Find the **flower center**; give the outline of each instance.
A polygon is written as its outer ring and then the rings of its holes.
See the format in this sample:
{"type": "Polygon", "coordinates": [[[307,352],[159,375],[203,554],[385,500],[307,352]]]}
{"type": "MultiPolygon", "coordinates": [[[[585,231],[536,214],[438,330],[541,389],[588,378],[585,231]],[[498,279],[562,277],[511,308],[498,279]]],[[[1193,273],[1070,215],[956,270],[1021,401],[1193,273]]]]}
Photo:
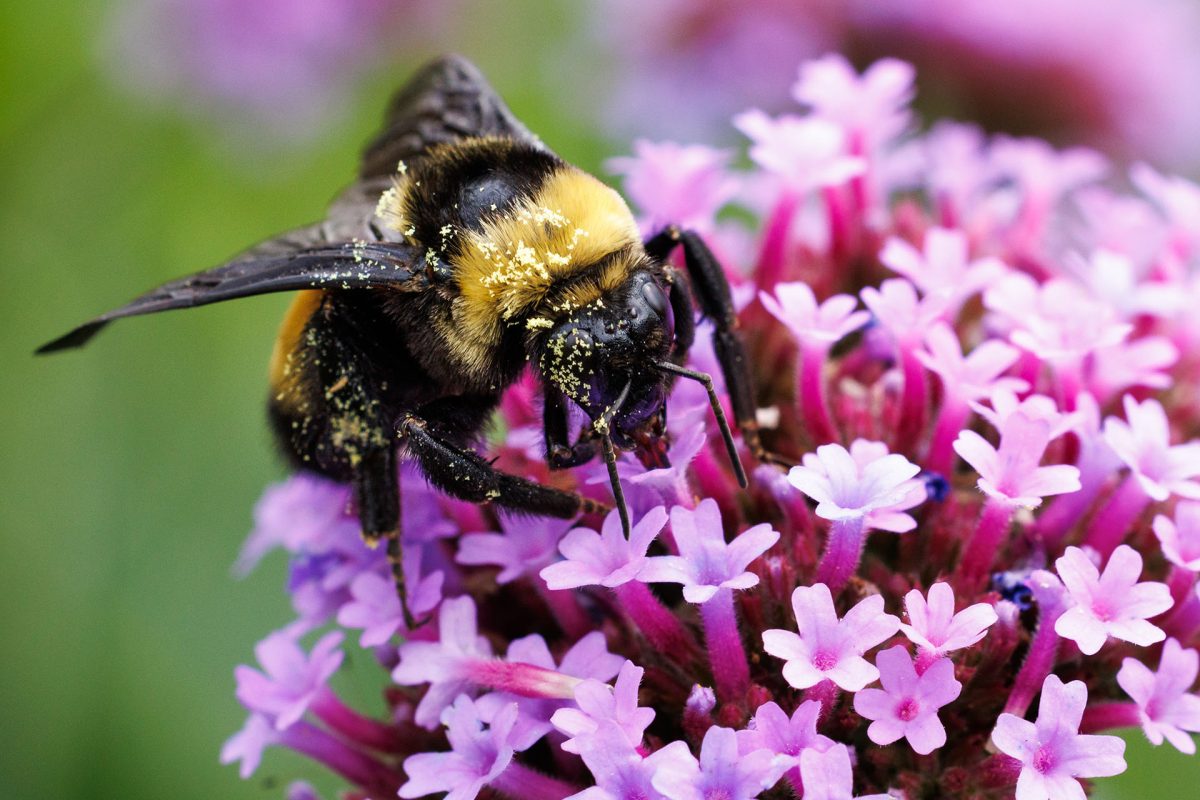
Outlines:
{"type": "Polygon", "coordinates": [[[899,703],[896,709],[896,716],[901,720],[906,722],[914,719],[920,714],[920,703],[914,698],[906,698],[899,703]]]}
{"type": "Polygon", "coordinates": [[[1113,620],[1114,614],[1108,603],[1103,600],[1094,600],[1092,604],[1092,612],[1097,619],[1103,622],[1107,622],[1113,620]]]}
{"type": "Polygon", "coordinates": [[[838,659],[835,653],[825,650],[821,650],[813,655],[812,662],[813,666],[818,670],[824,672],[829,670],[838,664],[838,659]]]}
{"type": "Polygon", "coordinates": [[[726,787],[720,787],[718,788],[712,788],[707,790],[704,795],[704,800],[733,800],[733,796],[726,787]]]}
{"type": "Polygon", "coordinates": [[[1032,762],[1033,769],[1042,774],[1047,774],[1055,767],[1055,760],[1054,755],[1050,749],[1044,746],[1038,748],[1034,755],[1032,762]]]}

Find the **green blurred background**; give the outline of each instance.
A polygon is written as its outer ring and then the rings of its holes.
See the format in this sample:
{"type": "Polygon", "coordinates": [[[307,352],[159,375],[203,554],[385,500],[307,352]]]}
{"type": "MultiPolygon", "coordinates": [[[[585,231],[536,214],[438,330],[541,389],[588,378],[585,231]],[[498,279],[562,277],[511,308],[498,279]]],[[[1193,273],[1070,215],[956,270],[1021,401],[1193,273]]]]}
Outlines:
{"type": "MultiPolygon", "coordinates": [[[[197,118],[148,104],[116,88],[95,55],[108,12],[105,3],[82,1],[45,4],[6,3],[0,11],[0,235],[2,249],[0,417],[5,423],[0,471],[0,730],[0,800],[35,798],[279,798],[287,781],[304,775],[328,792],[338,784],[298,758],[273,750],[250,782],[216,762],[220,745],[245,719],[233,695],[232,666],[250,660],[256,640],[290,620],[282,559],[276,555],[244,582],[229,574],[261,488],[282,476],[264,420],[265,366],[286,297],[268,297],[117,325],[87,350],[43,360],[30,356],[35,345],[167,278],[213,264],[257,239],[320,216],[333,192],[352,177],[359,146],[373,130],[388,92],[425,56],[450,48],[473,57],[527,123],[563,155],[590,170],[629,145],[604,139],[585,122],[561,114],[562,100],[526,76],[545,65],[546,43],[576,23],[571,4],[523,1],[484,5],[451,42],[426,41],[424,51],[374,71],[355,84],[347,112],[305,146],[246,151],[197,118]]],[[[1101,797],[1186,796],[1185,785],[1200,786],[1200,764],[1166,747],[1154,751],[1135,733],[1128,774],[1102,783],[1101,797]]],[[[357,686],[353,667],[342,688],[371,708],[374,687],[357,686]]],[[[377,671],[363,669],[358,679],[369,685],[377,671]]]]}

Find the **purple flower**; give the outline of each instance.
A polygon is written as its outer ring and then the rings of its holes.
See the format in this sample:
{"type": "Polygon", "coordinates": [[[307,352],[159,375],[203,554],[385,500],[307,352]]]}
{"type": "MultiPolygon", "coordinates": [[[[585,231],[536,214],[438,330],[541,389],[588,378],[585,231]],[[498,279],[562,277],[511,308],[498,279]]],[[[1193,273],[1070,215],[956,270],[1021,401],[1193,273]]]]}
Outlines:
{"type": "Polygon", "coordinates": [[[731,199],[737,191],[737,182],[728,167],[733,152],[699,145],[682,145],[672,142],[653,142],[639,138],[633,142],[634,157],[611,158],[606,164],[609,171],[623,176],[626,193],[645,214],[642,219],[644,233],[653,234],[669,223],[685,228],[698,228],[702,230],[709,226],[718,209],[731,199]]]}
{"type": "Polygon", "coordinates": [[[821,709],[821,702],[814,700],[802,702],[789,717],[776,702],[768,702],[758,708],[746,729],[737,731],[737,739],[739,750],[744,756],[759,750],[765,750],[790,758],[792,767],[798,766],[800,755],[807,749],[825,750],[834,745],[834,741],[818,733],[816,728],[821,709]]]}
{"type": "Polygon", "coordinates": [[[1001,714],[992,735],[992,741],[998,750],[1022,762],[1016,789],[1016,800],[1070,800],[1083,797],[1084,793],[1077,779],[1115,775],[1125,771],[1124,742],[1115,736],[1080,735],[1078,731],[1087,699],[1087,690],[1083,682],[1075,681],[1065,684],[1055,675],[1048,675],[1043,684],[1037,722],[1031,723],[1013,714],[1001,714]]]}
{"type": "MultiPolygon", "coordinates": [[[[529,664],[587,681],[604,683],[618,674],[624,659],[607,651],[604,633],[594,630],[576,642],[563,656],[561,664],[557,664],[542,636],[534,634],[512,641],[506,655],[506,661],[515,664],[529,664]]],[[[512,735],[518,750],[525,750],[552,729],[551,718],[570,701],[538,697],[526,697],[507,692],[494,692],[480,698],[475,702],[484,719],[489,719],[501,709],[512,703],[517,703],[519,718],[512,735]]],[[[583,684],[575,688],[576,695],[583,684]]]]}
{"type": "Polygon", "coordinates": [[[612,512],[605,518],[600,534],[585,528],[577,528],[569,532],[559,544],[559,550],[566,560],[545,567],[539,572],[549,589],[555,590],[572,589],[589,585],[600,585],[613,588],[637,579],[647,563],[646,552],[667,520],[667,513],[660,505],[647,513],[632,527],[629,540],[625,539],[617,512],[612,512]]]}
{"type": "Polygon", "coordinates": [[[1166,584],[1154,582],[1139,582],[1143,565],[1142,556],[1129,545],[1120,545],[1113,551],[1102,575],[1084,551],[1077,547],[1067,547],[1063,556],[1056,560],[1057,571],[1074,604],[1057,619],[1054,630],[1062,637],[1073,640],[1085,655],[1092,655],[1099,651],[1109,637],[1120,639],[1143,647],[1163,640],[1165,636],[1162,630],[1147,620],[1168,610],[1174,604],[1166,584]]]}
{"type": "Polygon", "coordinates": [[[858,302],[852,295],[835,295],[818,304],[812,289],[803,282],[792,283],[781,283],[775,286],[775,296],[760,291],[759,299],[770,313],[777,319],[802,343],[830,346],[864,325],[870,320],[870,313],[856,310],[858,302]]]}
{"type": "Polygon", "coordinates": [[[256,646],[254,654],[266,673],[241,665],[235,671],[238,699],[246,707],[272,719],[276,729],[281,731],[298,721],[321,692],[325,690],[327,681],[341,665],[343,654],[340,648],[343,637],[342,633],[335,631],[327,634],[314,645],[311,655],[306,655],[290,634],[279,632],[270,635],[256,646]]]}
{"type": "Polygon", "coordinates": [[[255,526],[243,547],[234,568],[238,575],[249,574],[265,554],[276,547],[282,547],[291,553],[328,551],[339,538],[343,529],[356,530],[357,519],[349,513],[349,487],[309,473],[298,473],[281,483],[267,488],[254,510],[255,526]]]}
{"type": "Polygon", "coordinates": [[[747,566],[758,558],[779,540],[779,533],[766,524],[757,525],[739,534],[732,542],[726,543],[719,509],[715,500],[704,499],[693,511],[677,505],[670,512],[672,531],[680,556],[661,556],[649,559],[638,577],[645,582],[667,582],[683,584],[684,598],[691,603],[703,603],[712,598],[719,589],[748,589],[758,584],[758,576],[746,570],[747,566]]]}
{"type": "Polygon", "coordinates": [[[402,685],[431,684],[415,710],[414,722],[430,729],[436,728],[442,711],[457,697],[471,688],[468,673],[471,663],[478,659],[490,659],[493,653],[486,639],[478,634],[475,603],[470,596],[446,599],[439,608],[438,625],[439,642],[408,641],[399,647],[399,663],[392,673],[393,680],[402,685]]]}
{"type": "Polygon", "coordinates": [[[502,568],[496,579],[499,584],[507,584],[524,575],[536,573],[554,561],[559,543],[570,528],[571,522],[551,518],[499,513],[501,533],[472,533],[460,537],[456,560],[462,565],[496,565],[502,568]]]}
{"type": "MultiPolygon", "coordinates": [[[[394,580],[390,574],[385,576],[377,572],[364,572],[355,577],[349,588],[352,600],[341,607],[337,615],[337,623],[345,627],[363,629],[359,644],[364,647],[372,647],[383,644],[404,627],[404,619],[394,580]]],[[[419,619],[436,608],[443,598],[441,592],[445,577],[443,572],[437,571],[420,577],[421,547],[413,546],[405,549],[403,567],[406,574],[406,590],[410,611],[419,619]]]]}
{"type": "Polygon", "coordinates": [[[946,744],[946,731],[937,715],[938,710],[958,697],[963,686],[954,678],[954,664],[947,658],[936,660],[919,676],[909,655],[903,646],[895,646],[878,654],[876,660],[883,689],[863,689],[854,695],[854,709],[862,716],[873,721],[868,730],[868,735],[875,744],[888,745],[904,737],[917,754],[926,755],[946,744]]]}
{"type": "Polygon", "coordinates": [[[911,516],[901,513],[925,500],[924,490],[919,481],[913,481],[920,468],[899,454],[887,454],[886,447],[879,444],[860,440],[852,443],[850,451],[838,444],[821,445],[814,454],[805,454],[801,466],[792,467],[787,478],[795,487],[818,503],[816,510],[817,515],[830,520],[865,519],[868,527],[898,532],[910,530],[916,525],[911,516]]]}
{"type": "Polygon", "coordinates": [[[915,589],[905,594],[905,606],[910,623],[900,623],[900,630],[925,653],[933,657],[939,657],[956,650],[972,646],[985,636],[988,628],[998,620],[995,609],[987,603],[976,603],[955,614],[955,595],[949,584],[940,581],[929,588],[927,600],[915,589]]]}
{"type": "Polygon", "coordinates": [[[645,670],[626,660],[613,687],[594,679],[586,680],[575,689],[576,708],[564,707],[556,710],[550,720],[552,725],[570,737],[562,746],[566,752],[583,753],[591,748],[598,731],[606,725],[616,726],[614,730],[606,733],[620,733],[631,750],[639,745],[645,730],[656,716],[653,709],[638,706],[638,687],[645,670]]]}
{"type": "Polygon", "coordinates": [[[882,59],[874,63],[860,75],[844,57],[838,54],[831,54],[804,63],[792,91],[794,99],[812,109],[819,117],[837,123],[859,142],[863,152],[868,153],[898,137],[909,127],[912,116],[908,106],[914,94],[915,71],[910,64],[893,59],[882,59]]]}
{"type": "Polygon", "coordinates": [[[1080,490],[1079,469],[1070,465],[1039,466],[1050,437],[1050,425],[1044,421],[1031,418],[1020,411],[1008,417],[1002,429],[999,449],[995,448],[980,435],[970,430],[963,430],[954,444],[955,451],[980,474],[979,489],[991,497],[1010,505],[1034,508],[1041,504],[1043,497],[1080,490]]]}
{"type": "Polygon", "coordinates": [[[1046,395],[1031,394],[1019,399],[1014,388],[1003,386],[993,389],[989,397],[991,408],[977,402],[971,403],[972,407],[998,431],[1003,432],[1008,428],[1010,417],[1019,413],[1029,420],[1045,422],[1049,428],[1047,436],[1052,441],[1070,431],[1077,430],[1083,422],[1080,413],[1062,413],[1054,400],[1046,395]]]}
{"type": "Polygon", "coordinates": [[[1153,529],[1160,543],[1163,554],[1171,563],[1193,572],[1200,572],[1200,502],[1192,501],[1181,501],[1175,507],[1175,515],[1174,520],[1164,515],[1157,515],[1153,522],[1153,529]]]}
{"type": "Polygon", "coordinates": [[[739,755],[736,733],[732,729],[714,726],[705,733],[698,762],[691,754],[673,759],[660,765],[652,780],[653,786],[669,800],[710,800],[714,798],[726,798],[730,800],[751,800],[776,783],[788,766],[788,760],[767,750],[759,750],[747,755],[739,755]]]}
{"type": "Polygon", "coordinates": [[[887,240],[879,254],[880,262],[912,282],[926,295],[940,293],[949,297],[950,311],[955,311],[962,302],[987,288],[1009,270],[999,259],[989,257],[973,260],[969,258],[967,236],[963,231],[934,227],[926,231],[923,251],[919,251],[905,240],[894,237],[887,240]]]}
{"type": "MultiPolygon", "coordinates": [[[[800,755],[800,770],[805,789],[804,800],[854,800],[852,767],[849,749],[845,745],[835,744],[826,750],[806,749],[800,755]]],[[[892,795],[879,794],[859,796],[857,800],[889,800],[892,795]]]]}
{"type": "Polygon", "coordinates": [[[1130,334],[1133,326],[1116,320],[1112,307],[1091,298],[1076,284],[1058,278],[1040,285],[1022,273],[1012,273],[996,283],[984,294],[985,304],[990,310],[1000,313],[1013,328],[1009,338],[1014,344],[1053,364],[1074,362],[1099,349],[1119,344],[1130,334]]]}
{"type": "Polygon", "coordinates": [[[894,278],[883,281],[879,288],[867,287],[860,292],[863,301],[879,323],[903,348],[908,349],[921,340],[932,327],[946,318],[949,312],[949,296],[945,293],[931,293],[920,299],[911,281],[902,278],[894,278]]]}
{"type": "Polygon", "coordinates": [[[663,765],[693,760],[686,743],[682,741],[675,741],[670,743],[644,758],[631,748],[624,745],[613,725],[609,723],[602,727],[601,736],[611,735],[613,742],[608,746],[600,746],[587,751],[581,756],[595,779],[597,785],[569,797],[564,800],[668,800],[652,784],[653,777],[663,765]]]}
{"type": "Polygon", "coordinates": [[[1200,697],[1188,691],[1195,683],[1200,666],[1200,655],[1194,649],[1185,649],[1175,638],[1169,638],[1164,645],[1158,671],[1153,673],[1144,663],[1132,658],[1125,658],[1117,675],[1118,684],[1137,704],[1142,727],[1148,739],[1155,745],[1160,745],[1166,739],[1181,752],[1191,755],[1196,753],[1195,742],[1187,732],[1200,732],[1200,697]]]}
{"type": "Polygon", "coordinates": [[[482,788],[500,776],[513,760],[514,746],[510,740],[518,714],[516,704],[511,704],[499,711],[486,729],[474,702],[461,694],[445,712],[446,736],[453,750],[443,753],[418,753],[405,759],[404,768],[409,780],[398,789],[401,798],[419,798],[438,792],[447,792],[445,800],[473,800],[482,788]]]}
{"type": "Polygon", "coordinates": [[[256,771],[260,763],[263,751],[268,747],[279,743],[281,735],[267,717],[258,713],[251,713],[242,729],[231,737],[223,744],[220,754],[220,764],[227,764],[240,761],[239,774],[242,779],[247,779],[256,771]]]}
{"type": "Polygon", "coordinates": [[[797,587],[792,594],[792,604],[797,623],[799,634],[779,629],[766,630],[763,634],[764,649],[770,654],[785,660],[782,674],[789,684],[802,690],[825,680],[830,680],[846,691],[856,692],[880,677],[878,670],[861,656],[897,632],[900,624],[898,618],[883,612],[884,602],[882,596],[874,595],[864,598],[839,621],[828,586],[817,584],[810,587],[797,587]]]}
{"type": "Polygon", "coordinates": [[[1162,405],[1152,398],[1139,404],[1130,394],[1123,398],[1126,421],[1111,416],[1104,421],[1104,439],[1130,469],[1145,493],[1154,500],[1164,501],[1172,494],[1191,499],[1200,499],[1200,482],[1194,479],[1200,476],[1200,442],[1171,446],[1169,423],[1162,405]]]}

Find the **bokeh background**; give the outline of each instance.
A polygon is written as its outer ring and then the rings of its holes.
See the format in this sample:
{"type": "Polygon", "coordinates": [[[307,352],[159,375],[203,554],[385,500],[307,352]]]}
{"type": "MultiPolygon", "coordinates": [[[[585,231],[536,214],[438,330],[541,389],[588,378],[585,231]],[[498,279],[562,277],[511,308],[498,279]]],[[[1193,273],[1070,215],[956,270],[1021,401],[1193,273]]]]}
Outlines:
{"type": "MultiPolygon", "coordinates": [[[[1200,163],[1200,110],[1191,87],[1200,71],[1200,4],[1190,0],[891,0],[767,0],[697,3],[680,0],[508,0],[502,4],[459,0],[59,0],[47,4],[5,3],[0,13],[0,366],[0,798],[276,798],[291,779],[306,776],[330,795],[337,783],[289,754],[273,750],[250,782],[216,763],[220,745],[244,720],[233,694],[232,667],[250,659],[254,642],[289,619],[282,558],[269,559],[249,580],[234,580],[230,571],[262,487],[283,476],[264,421],[265,365],[287,297],[268,297],[117,325],[85,352],[34,360],[31,350],[66,328],[168,278],[211,265],[259,238],[321,216],[327,200],[352,176],[358,147],[373,130],[387,94],[426,57],[452,49],[475,59],[522,119],[565,157],[595,172],[639,135],[737,143],[724,120],[746,106],[783,107],[799,60],[839,49],[861,63],[889,53],[913,60],[921,70],[919,107],[928,115],[973,119],[997,129],[1080,142],[1194,176],[1200,163]]],[[[1103,798],[1181,797],[1200,783],[1200,763],[1129,732],[1131,770],[1096,791],[1103,798]]],[[[359,707],[370,707],[378,689],[351,667],[341,687],[359,707]]]]}

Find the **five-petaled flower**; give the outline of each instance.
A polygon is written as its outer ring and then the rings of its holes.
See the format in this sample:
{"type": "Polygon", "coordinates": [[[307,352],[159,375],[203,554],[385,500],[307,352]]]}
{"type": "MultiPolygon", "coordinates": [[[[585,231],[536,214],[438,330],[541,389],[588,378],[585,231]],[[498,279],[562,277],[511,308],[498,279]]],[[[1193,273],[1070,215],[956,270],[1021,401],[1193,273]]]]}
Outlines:
{"type": "Polygon", "coordinates": [[[926,755],[946,744],[946,730],[936,714],[938,710],[958,697],[963,686],[954,678],[954,664],[947,658],[938,659],[919,675],[904,646],[896,646],[878,653],[876,661],[883,689],[864,689],[856,693],[854,699],[854,711],[872,721],[867,734],[875,744],[888,745],[904,737],[917,754],[926,755]]]}
{"type": "Polygon", "coordinates": [[[1200,670],[1200,656],[1195,649],[1184,648],[1175,638],[1166,639],[1157,672],[1152,671],[1143,663],[1133,658],[1125,658],[1117,675],[1117,683],[1137,704],[1142,729],[1153,744],[1158,745],[1165,739],[1182,752],[1193,755],[1196,751],[1195,743],[1188,732],[1200,732],[1200,696],[1189,692],[1200,670]]]}

